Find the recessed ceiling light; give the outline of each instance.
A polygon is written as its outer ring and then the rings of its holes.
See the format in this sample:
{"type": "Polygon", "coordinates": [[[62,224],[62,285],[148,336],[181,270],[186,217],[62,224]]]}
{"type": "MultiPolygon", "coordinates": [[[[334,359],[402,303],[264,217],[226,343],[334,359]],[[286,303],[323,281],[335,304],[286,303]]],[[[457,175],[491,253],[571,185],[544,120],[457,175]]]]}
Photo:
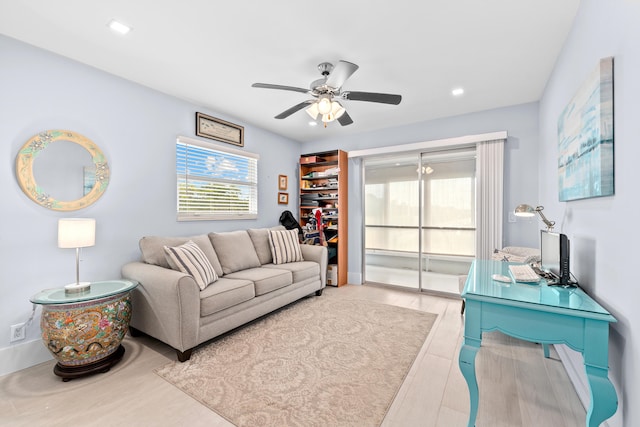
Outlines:
{"type": "Polygon", "coordinates": [[[456,88],[454,88],[451,93],[452,93],[453,96],[460,96],[464,94],[464,89],[460,87],[456,88]]]}
{"type": "Polygon", "coordinates": [[[315,121],[310,121],[308,122],[309,126],[317,126],[317,122],[315,121]]]}
{"type": "Polygon", "coordinates": [[[108,24],[109,28],[114,31],[120,34],[124,35],[131,31],[131,27],[128,26],[114,19],[112,19],[108,24]]]}

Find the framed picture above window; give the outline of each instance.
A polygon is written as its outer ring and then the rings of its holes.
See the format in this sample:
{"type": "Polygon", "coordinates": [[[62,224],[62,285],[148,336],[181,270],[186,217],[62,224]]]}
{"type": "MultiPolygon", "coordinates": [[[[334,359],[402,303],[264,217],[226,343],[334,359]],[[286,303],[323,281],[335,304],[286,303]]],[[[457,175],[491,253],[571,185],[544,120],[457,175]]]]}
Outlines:
{"type": "Polygon", "coordinates": [[[207,138],[224,142],[242,147],[244,146],[244,127],[198,112],[196,114],[196,135],[207,138]]]}
{"type": "Polygon", "coordinates": [[[278,203],[281,204],[288,204],[288,193],[283,192],[279,192],[278,195],[278,203]]]}
{"type": "Polygon", "coordinates": [[[278,189],[281,190],[287,190],[288,182],[288,177],[285,175],[279,175],[278,180],[278,189]]]}

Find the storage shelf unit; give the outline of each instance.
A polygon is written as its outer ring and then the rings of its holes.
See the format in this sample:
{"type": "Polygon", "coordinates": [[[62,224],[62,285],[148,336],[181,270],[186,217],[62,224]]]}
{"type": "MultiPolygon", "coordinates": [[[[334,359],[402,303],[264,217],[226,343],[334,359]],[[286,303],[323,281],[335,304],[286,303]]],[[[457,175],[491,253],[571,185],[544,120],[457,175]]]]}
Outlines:
{"type": "Polygon", "coordinates": [[[341,286],[347,284],[348,254],[348,225],[347,221],[348,211],[348,162],[347,152],[340,150],[303,154],[300,159],[300,186],[299,215],[301,227],[305,228],[310,221],[315,226],[315,222],[312,218],[315,209],[321,209],[323,229],[329,252],[329,263],[338,265],[336,280],[331,285],[341,286]]]}

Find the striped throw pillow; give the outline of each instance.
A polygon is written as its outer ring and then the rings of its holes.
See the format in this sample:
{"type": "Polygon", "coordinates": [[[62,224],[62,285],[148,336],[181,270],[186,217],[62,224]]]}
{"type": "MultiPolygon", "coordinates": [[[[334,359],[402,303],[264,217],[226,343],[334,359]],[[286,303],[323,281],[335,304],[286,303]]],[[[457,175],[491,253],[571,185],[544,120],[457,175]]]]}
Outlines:
{"type": "Polygon", "coordinates": [[[204,253],[193,241],[189,241],[179,246],[175,247],[164,246],[165,256],[172,269],[191,275],[202,291],[210,284],[216,281],[218,277],[213,267],[204,253]]]}
{"type": "Polygon", "coordinates": [[[303,259],[298,238],[298,231],[295,229],[291,230],[269,230],[269,242],[274,264],[282,264],[292,262],[304,261],[303,259]]]}

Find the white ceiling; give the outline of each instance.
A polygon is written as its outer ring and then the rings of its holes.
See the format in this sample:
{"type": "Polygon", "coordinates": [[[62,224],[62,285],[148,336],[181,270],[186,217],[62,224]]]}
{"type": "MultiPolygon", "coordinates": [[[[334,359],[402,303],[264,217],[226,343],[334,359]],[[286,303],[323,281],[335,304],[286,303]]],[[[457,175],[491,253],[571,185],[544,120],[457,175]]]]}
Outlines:
{"type": "Polygon", "coordinates": [[[431,119],[535,101],[540,97],[576,13],[580,0],[353,0],[343,1],[265,0],[241,1],[191,0],[57,0],[0,0],[0,33],[62,55],[209,109],[229,120],[252,124],[298,141],[309,141],[425,121],[431,119]],[[252,88],[253,82],[272,83],[306,88],[320,76],[316,65],[326,61],[334,63],[342,58],[361,67],[343,86],[343,90],[366,91],[402,94],[404,100],[397,106],[355,101],[342,102],[355,123],[342,128],[336,121],[326,127],[310,127],[304,109],[281,121],[273,116],[310,97],[302,93],[252,88]],[[107,24],[113,17],[134,28],[126,37],[109,31],[107,24]],[[459,85],[465,88],[465,95],[456,99],[450,91],[459,85]]]}

